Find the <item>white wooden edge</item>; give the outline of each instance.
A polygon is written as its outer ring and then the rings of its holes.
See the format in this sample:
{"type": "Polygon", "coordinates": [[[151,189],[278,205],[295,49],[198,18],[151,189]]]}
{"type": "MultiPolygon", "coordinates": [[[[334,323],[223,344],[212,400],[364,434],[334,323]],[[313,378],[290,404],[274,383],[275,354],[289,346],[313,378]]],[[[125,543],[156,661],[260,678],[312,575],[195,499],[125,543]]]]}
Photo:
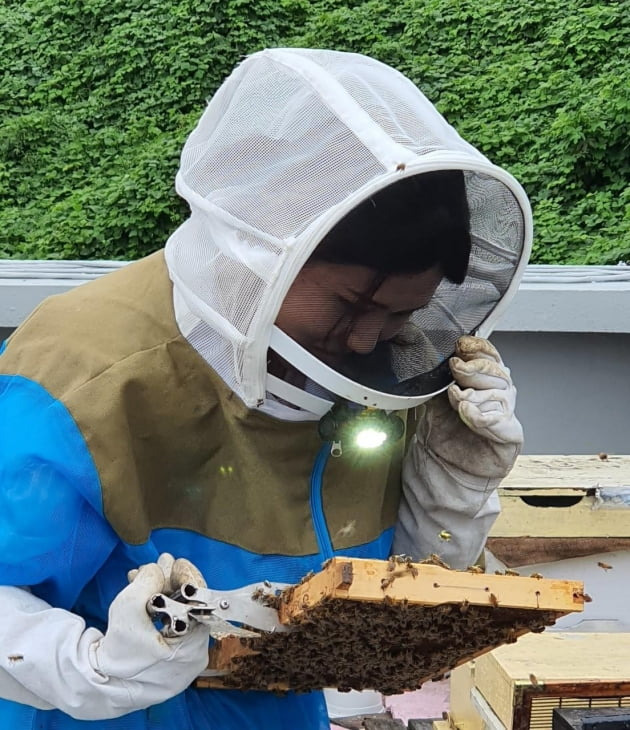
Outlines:
{"type": "Polygon", "coordinates": [[[580,490],[598,488],[630,487],[630,455],[607,455],[604,460],[598,455],[520,455],[510,473],[501,483],[500,487],[503,492],[520,489],[525,490],[537,488],[571,488],[580,490]]]}
{"type": "Polygon", "coordinates": [[[471,704],[479,715],[482,721],[484,728],[488,730],[506,730],[505,726],[494,712],[489,704],[477,688],[473,687],[470,692],[471,704]]]}

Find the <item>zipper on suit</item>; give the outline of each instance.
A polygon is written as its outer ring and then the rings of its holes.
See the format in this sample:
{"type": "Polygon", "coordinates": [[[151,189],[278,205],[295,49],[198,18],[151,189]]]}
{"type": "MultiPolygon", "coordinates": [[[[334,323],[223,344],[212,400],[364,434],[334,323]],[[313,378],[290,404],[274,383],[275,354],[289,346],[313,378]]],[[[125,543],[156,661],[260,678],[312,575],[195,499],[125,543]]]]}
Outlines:
{"type": "Polygon", "coordinates": [[[311,474],[310,487],[310,505],[313,524],[316,538],[322,558],[326,560],[333,557],[333,548],[324,513],[322,493],[323,481],[323,474],[331,454],[331,446],[329,442],[325,442],[320,449],[316,457],[311,474]]]}

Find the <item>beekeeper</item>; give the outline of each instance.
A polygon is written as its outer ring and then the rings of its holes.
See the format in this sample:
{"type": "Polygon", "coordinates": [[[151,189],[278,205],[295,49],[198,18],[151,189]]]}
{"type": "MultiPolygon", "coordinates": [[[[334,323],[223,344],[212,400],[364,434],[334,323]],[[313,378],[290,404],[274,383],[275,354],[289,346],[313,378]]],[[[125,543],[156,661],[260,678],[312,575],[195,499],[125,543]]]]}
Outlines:
{"type": "Polygon", "coordinates": [[[248,56],[218,90],[183,149],[176,185],[192,212],[161,251],[100,279],[45,301],[5,343],[0,360],[0,604],[0,727],[89,728],[208,730],[236,728],[328,728],[321,692],[300,695],[196,689],[190,686],[207,662],[208,629],[200,625],[184,637],[165,639],[145,612],[150,595],[172,589],[170,553],[195,565],[211,588],[227,590],[265,579],[292,584],[334,554],[385,559],[392,551],[423,558],[433,552],[456,568],[476,561],[498,508],[495,487],[509,471],[523,441],[509,372],[487,337],[518,284],[531,244],[530,209],[519,183],[461,139],[410,81],[385,64],[362,56],[322,50],[274,49],[248,56]],[[144,565],[128,585],[127,572],[144,565]]]}

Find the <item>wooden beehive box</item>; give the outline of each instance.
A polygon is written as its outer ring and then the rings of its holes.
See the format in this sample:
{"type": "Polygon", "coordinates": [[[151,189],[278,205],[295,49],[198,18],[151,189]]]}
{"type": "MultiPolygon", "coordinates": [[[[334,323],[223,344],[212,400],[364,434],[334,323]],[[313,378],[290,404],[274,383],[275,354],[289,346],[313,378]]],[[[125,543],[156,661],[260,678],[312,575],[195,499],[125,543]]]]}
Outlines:
{"type": "Polygon", "coordinates": [[[459,667],[452,672],[450,687],[450,725],[460,730],[551,730],[553,709],[557,707],[630,707],[630,633],[600,633],[551,631],[539,636],[524,636],[514,646],[503,646],[459,667]]]}
{"type": "Polygon", "coordinates": [[[348,689],[374,689],[390,695],[420,687],[424,681],[439,677],[452,668],[495,647],[513,642],[524,633],[541,631],[569,612],[582,610],[584,599],[582,582],[456,571],[430,563],[422,563],[334,558],[321,571],[284,592],[276,601],[282,623],[292,626],[290,631],[265,634],[255,639],[224,638],[211,649],[209,671],[224,671],[226,676],[200,676],[197,686],[249,689],[292,689],[300,692],[325,687],[348,689]]]}
{"type": "Polygon", "coordinates": [[[523,455],[519,457],[513,470],[503,481],[499,489],[502,511],[492,528],[487,544],[488,549],[507,566],[542,564],[559,560],[608,552],[630,550],[630,455],[595,455],[545,456],[523,455]]]}

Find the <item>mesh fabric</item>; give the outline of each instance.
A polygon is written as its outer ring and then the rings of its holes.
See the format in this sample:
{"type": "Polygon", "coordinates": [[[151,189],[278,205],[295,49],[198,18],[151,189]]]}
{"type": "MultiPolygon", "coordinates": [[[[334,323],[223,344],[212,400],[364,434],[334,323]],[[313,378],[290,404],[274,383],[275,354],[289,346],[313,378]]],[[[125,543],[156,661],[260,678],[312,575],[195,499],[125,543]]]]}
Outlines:
{"type": "Polygon", "coordinates": [[[476,331],[488,318],[515,283],[529,250],[530,213],[526,198],[517,182],[464,141],[410,81],[389,66],[361,55],[322,50],[277,49],[258,52],[244,60],[218,90],[185,145],[176,187],[191,207],[191,217],[168,239],[166,258],[175,287],[199,320],[197,340],[209,342],[217,359],[211,364],[248,406],[259,404],[265,396],[267,357],[271,328],[293,279],[325,233],[355,205],[403,176],[441,169],[464,170],[471,221],[472,252],[467,278],[459,287],[443,281],[429,305],[413,314],[398,339],[405,344],[387,344],[392,377],[378,384],[367,366],[351,375],[359,383],[408,398],[434,392],[450,380],[444,361],[453,351],[457,336],[476,331]]]}

